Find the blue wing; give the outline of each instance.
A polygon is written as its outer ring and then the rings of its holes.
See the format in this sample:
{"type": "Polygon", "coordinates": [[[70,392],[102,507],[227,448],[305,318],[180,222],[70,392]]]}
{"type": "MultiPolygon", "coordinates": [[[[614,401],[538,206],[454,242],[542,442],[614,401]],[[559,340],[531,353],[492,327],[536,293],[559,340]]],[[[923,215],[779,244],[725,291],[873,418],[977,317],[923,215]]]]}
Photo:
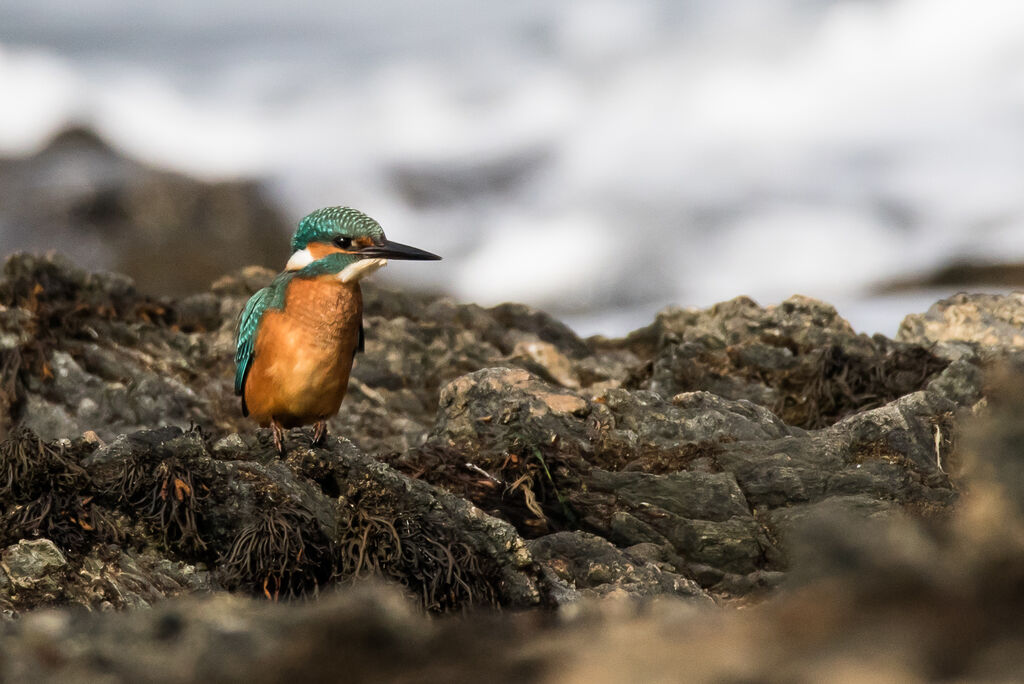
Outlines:
{"type": "MultiPolygon", "coordinates": [[[[234,389],[236,395],[243,395],[246,378],[252,364],[256,339],[261,320],[273,297],[273,287],[265,287],[254,294],[248,301],[241,314],[239,322],[235,359],[236,365],[236,372],[234,389]]],[[[243,415],[249,415],[243,396],[242,405],[243,415]]]]}

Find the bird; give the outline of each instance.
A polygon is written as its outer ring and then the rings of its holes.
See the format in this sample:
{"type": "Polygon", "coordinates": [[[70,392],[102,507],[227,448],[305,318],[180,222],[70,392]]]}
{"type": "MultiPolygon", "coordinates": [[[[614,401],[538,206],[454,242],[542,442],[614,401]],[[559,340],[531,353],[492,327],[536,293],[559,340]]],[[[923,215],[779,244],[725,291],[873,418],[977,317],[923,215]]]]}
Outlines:
{"type": "Polygon", "coordinates": [[[341,206],[320,208],[300,220],[291,242],[292,253],[283,271],[267,286],[254,293],[241,312],[237,328],[234,393],[241,397],[242,414],[272,429],[274,444],[282,458],[285,454],[284,430],[314,424],[313,445],[323,445],[327,432],[326,421],[338,412],[345,395],[355,355],[364,350],[363,304],[360,281],[386,265],[388,260],[441,260],[438,255],[387,239],[379,223],[359,210],[341,206]]]}

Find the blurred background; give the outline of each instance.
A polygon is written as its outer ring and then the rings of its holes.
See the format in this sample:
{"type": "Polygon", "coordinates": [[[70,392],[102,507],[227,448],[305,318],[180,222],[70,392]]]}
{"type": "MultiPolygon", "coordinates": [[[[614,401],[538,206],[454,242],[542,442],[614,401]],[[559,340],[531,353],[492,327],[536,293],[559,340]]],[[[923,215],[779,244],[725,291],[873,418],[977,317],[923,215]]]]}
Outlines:
{"type": "Polygon", "coordinates": [[[901,317],[957,290],[1007,291],[1024,277],[1024,121],[1024,4],[1016,0],[580,0],[483,3],[466,0],[285,1],[191,0],[160,4],[110,0],[6,0],[0,14],[0,251],[57,248],[87,267],[125,270],[150,292],[178,294],[205,288],[217,275],[251,262],[281,268],[288,256],[287,236],[300,216],[324,205],[354,205],[378,219],[392,238],[445,255],[440,264],[392,264],[386,279],[485,304],[516,300],[551,310],[583,333],[621,334],[646,323],[665,304],[704,306],[743,294],[769,305],[797,292],[829,301],[861,331],[894,334],[901,317]]]}

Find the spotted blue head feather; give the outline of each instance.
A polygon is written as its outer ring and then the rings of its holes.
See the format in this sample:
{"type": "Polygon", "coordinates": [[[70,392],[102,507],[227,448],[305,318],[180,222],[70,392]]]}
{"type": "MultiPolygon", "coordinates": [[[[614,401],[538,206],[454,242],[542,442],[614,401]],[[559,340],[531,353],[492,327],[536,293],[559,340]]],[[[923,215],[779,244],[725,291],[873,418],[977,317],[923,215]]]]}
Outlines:
{"type": "Polygon", "coordinates": [[[377,221],[360,211],[347,207],[328,207],[314,211],[301,220],[293,237],[291,246],[293,252],[305,249],[311,242],[329,242],[338,236],[357,237],[368,237],[377,240],[384,239],[384,232],[377,221]]]}

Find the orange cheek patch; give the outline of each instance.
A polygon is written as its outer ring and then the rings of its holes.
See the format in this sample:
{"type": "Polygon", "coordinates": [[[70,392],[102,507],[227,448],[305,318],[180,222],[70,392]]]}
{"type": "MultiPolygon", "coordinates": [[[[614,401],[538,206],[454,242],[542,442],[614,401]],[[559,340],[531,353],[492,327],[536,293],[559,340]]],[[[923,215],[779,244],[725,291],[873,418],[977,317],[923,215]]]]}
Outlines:
{"type": "Polygon", "coordinates": [[[359,237],[354,239],[354,244],[361,248],[372,246],[374,244],[372,239],[368,237],[359,237]]]}
{"type": "Polygon", "coordinates": [[[331,254],[338,253],[347,253],[331,243],[317,242],[313,242],[308,244],[306,248],[310,253],[314,261],[318,260],[331,254]]]}

